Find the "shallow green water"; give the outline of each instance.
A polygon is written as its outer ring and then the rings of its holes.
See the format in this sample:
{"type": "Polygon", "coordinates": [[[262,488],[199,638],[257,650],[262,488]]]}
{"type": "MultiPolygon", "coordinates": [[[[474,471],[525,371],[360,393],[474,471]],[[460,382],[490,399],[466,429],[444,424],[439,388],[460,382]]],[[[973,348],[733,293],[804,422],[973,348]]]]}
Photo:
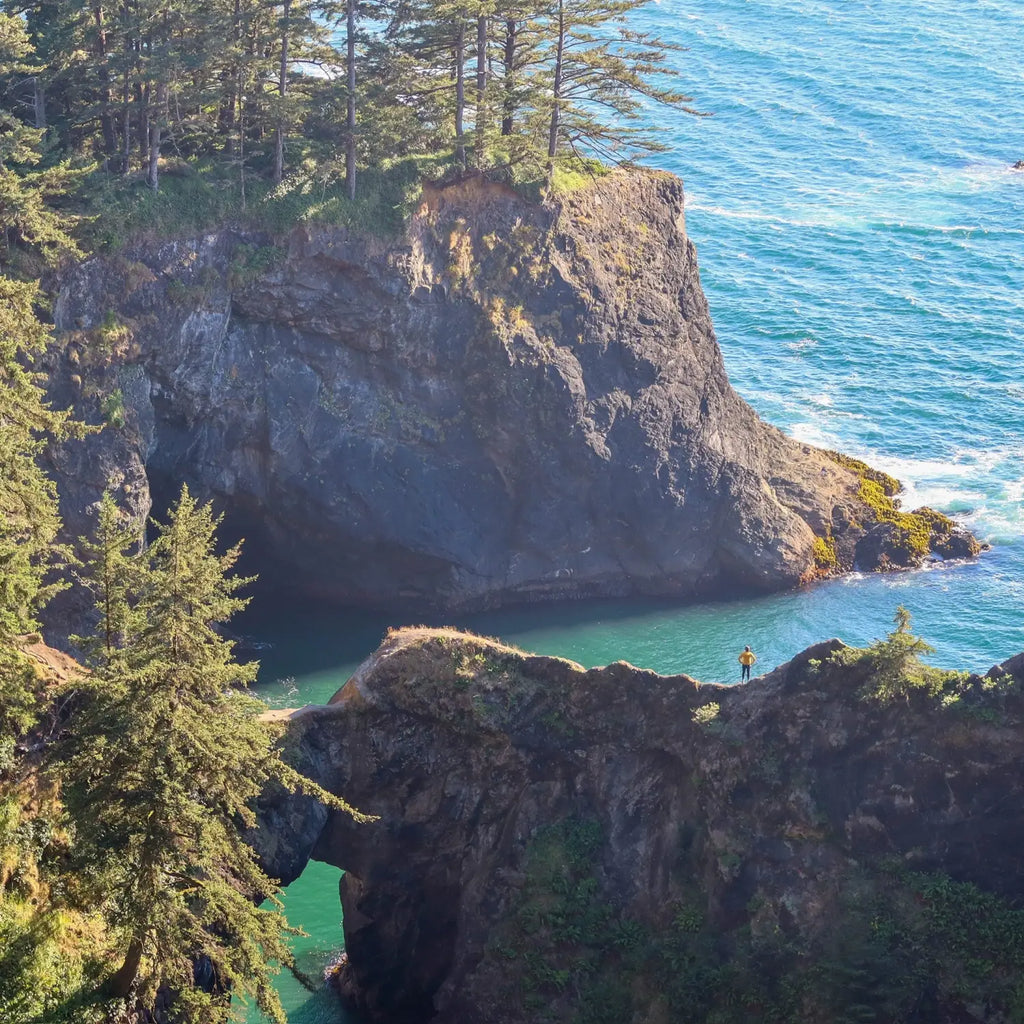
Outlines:
{"type": "MultiPolygon", "coordinates": [[[[289,971],[282,971],[278,976],[276,983],[291,1024],[356,1024],[341,1009],[335,995],[321,984],[323,971],[341,948],[341,911],[338,894],[339,869],[312,861],[298,880],[288,887],[284,895],[285,912],[290,923],[303,928],[307,935],[293,937],[292,946],[295,953],[297,971],[318,985],[312,992],[289,971]]],[[[254,1024],[265,1021],[264,1017],[252,1008],[247,1019],[254,1024]]]]}

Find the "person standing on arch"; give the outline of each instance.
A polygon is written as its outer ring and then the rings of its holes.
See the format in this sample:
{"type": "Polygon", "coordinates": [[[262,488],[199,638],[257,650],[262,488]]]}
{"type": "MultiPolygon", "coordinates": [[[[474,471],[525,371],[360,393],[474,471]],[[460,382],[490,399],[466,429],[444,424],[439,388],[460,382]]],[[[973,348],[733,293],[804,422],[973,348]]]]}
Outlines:
{"type": "Polygon", "coordinates": [[[740,654],[738,660],[741,665],[741,682],[749,680],[751,667],[757,660],[756,656],[751,650],[748,644],[740,654]]]}

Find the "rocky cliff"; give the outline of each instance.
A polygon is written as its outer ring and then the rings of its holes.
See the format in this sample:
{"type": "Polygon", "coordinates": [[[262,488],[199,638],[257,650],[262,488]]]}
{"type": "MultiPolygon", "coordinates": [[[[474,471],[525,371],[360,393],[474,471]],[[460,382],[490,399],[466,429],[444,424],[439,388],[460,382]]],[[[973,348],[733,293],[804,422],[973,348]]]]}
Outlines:
{"type": "Polygon", "coordinates": [[[533,1024],[538,1021],[667,1022],[1005,1021],[1019,1019],[1024,958],[1024,790],[1024,654],[980,678],[954,673],[909,676],[882,651],[854,652],[835,640],[813,647],[766,677],[735,687],[703,685],[685,676],[663,677],[620,663],[592,670],[448,631],[406,630],[392,634],[329,704],[284,715],[289,756],[307,773],[381,820],[359,825],[302,797],[268,797],[256,841],[271,872],[290,881],[310,857],[341,866],[347,960],[336,979],[347,999],[373,1019],[390,1022],[533,1024]]]}
{"type": "Polygon", "coordinates": [[[900,512],[859,466],[796,443],[760,421],[728,384],[685,227],[682,183],[664,174],[616,173],[541,206],[480,178],[426,191],[401,236],[389,240],[336,228],[299,227],[284,239],[222,232],[196,239],[139,245],[121,256],[91,259],[65,278],[54,309],[62,347],[51,367],[53,398],[108,426],[101,434],[67,445],[53,457],[69,533],[82,533],[89,525],[83,512],[110,481],[139,514],[182,480],[227,511],[229,527],[246,535],[262,570],[341,600],[391,606],[402,600],[474,608],[512,601],[637,593],[685,596],[782,587],[861,562],[867,567],[914,563],[944,543],[946,555],[976,551],[967,537],[951,547],[948,519],[917,520],[900,512]]]}

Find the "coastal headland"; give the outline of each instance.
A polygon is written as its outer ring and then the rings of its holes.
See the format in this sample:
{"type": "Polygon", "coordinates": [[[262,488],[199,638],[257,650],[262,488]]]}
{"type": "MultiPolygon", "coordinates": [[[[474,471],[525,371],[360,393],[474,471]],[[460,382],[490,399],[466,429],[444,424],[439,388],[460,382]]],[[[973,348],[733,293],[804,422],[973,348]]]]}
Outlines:
{"type": "Polygon", "coordinates": [[[52,462],[68,535],[89,531],[88,507],[109,487],[140,517],[181,480],[225,512],[266,578],[346,603],[478,609],[519,602],[603,596],[660,595],[687,598],[776,590],[852,569],[914,567],[929,557],[966,557],[978,552],[975,540],[939,512],[900,510],[897,481],[853,459],[796,442],[760,420],[729,384],[700,282],[695,249],[685,232],[683,183],[669,174],[619,170],[538,204],[478,175],[443,186],[428,185],[406,226],[391,236],[301,225],[282,237],[221,231],[197,238],[139,244],[117,257],[93,257],[66,275],[54,310],[62,351],[53,358],[50,394],[108,429],[60,448],[52,462]]]}

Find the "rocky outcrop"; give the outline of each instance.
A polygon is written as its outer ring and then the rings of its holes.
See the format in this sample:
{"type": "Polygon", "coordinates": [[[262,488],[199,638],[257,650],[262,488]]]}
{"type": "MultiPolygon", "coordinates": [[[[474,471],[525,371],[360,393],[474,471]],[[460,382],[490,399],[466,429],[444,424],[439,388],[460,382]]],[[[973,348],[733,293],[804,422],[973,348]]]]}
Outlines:
{"type": "Polygon", "coordinates": [[[337,981],[348,1000],[371,1019],[390,1022],[679,1021],[1001,1021],[1015,998],[1024,953],[1024,862],[1019,856],[1024,834],[1024,655],[980,678],[937,672],[915,687],[892,688],[885,655],[851,651],[835,640],[811,648],[767,676],[736,687],[700,684],[685,676],[664,677],[621,663],[592,670],[448,631],[405,630],[392,634],[327,706],[302,708],[287,720],[288,755],[303,771],[381,820],[359,825],[302,797],[268,796],[256,840],[269,871],[289,882],[310,856],[346,868],[341,890],[347,958],[337,981]]]}
{"type": "Polygon", "coordinates": [[[728,385],[684,222],[682,185],[665,174],[616,173],[541,206],[479,177],[443,188],[429,186],[401,236],[387,240],[338,228],[300,227],[283,240],[224,231],[203,238],[139,246],[123,256],[92,259],[66,277],[54,310],[64,349],[52,372],[54,401],[74,404],[108,430],[58,451],[55,467],[71,534],[89,526],[84,513],[111,474],[139,515],[154,490],[158,503],[182,481],[228,511],[228,528],[245,534],[264,571],[285,566],[285,580],[348,602],[427,602],[453,608],[542,599],[641,593],[683,596],[783,587],[854,565],[857,543],[878,516],[860,494],[858,473],[762,423],[728,385]]]}

